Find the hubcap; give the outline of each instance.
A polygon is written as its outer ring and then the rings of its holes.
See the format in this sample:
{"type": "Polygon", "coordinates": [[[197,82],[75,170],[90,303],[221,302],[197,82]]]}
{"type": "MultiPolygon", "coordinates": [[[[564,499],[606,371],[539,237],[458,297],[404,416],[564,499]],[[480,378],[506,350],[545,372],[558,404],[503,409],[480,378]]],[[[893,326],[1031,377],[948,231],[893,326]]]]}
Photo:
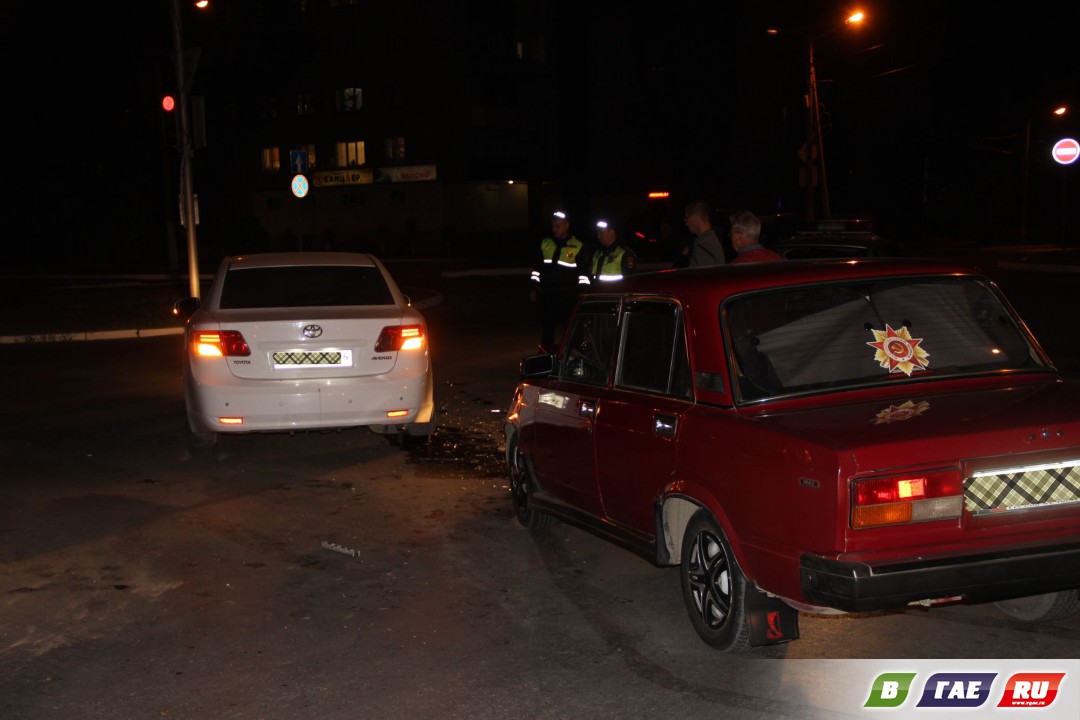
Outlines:
{"type": "Polygon", "coordinates": [[[718,629],[723,626],[731,612],[731,582],[729,562],[720,539],[708,532],[700,532],[697,537],[692,548],[690,561],[688,567],[688,577],[692,596],[698,613],[705,625],[711,629],[718,629]]]}

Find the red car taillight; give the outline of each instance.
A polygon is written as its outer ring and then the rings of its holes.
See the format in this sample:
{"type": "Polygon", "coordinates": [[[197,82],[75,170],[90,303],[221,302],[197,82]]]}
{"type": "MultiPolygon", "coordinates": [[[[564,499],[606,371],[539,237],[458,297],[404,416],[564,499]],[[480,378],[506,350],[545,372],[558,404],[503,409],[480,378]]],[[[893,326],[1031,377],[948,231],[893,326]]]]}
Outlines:
{"type": "Polygon", "coordinates": [[[219,332],[205,331],[197,331],[193,333],[192,338],[191,350],[194,355],[204,357],[243,356],[249,356],[251,353],[248,345],[240,332],[228,330],[219,332]]]}
{"type": "Polygon", "coordinates": [[[852,501],[851,524],[854,529],[956,518],[960,517],[963,505],[963,480],[958,469],[943,469],[895,476],[857,480],[852,484],[852,501]]]}
{"type": "Polygon", "coordinates": [[[390,326],[383,328],[374,348],[376,352],[381,352],[423,349],[425,341],[424,327],[420,325],[404,325],[402,326],[390,326]]]}

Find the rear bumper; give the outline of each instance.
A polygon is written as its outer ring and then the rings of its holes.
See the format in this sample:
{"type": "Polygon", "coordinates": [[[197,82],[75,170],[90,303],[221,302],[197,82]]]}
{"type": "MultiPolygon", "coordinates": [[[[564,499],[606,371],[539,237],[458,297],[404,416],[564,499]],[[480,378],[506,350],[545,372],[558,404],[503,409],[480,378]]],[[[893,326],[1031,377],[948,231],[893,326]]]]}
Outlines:
{"type": "Polygon", "coordinates": [[[197,432],[236,433],[321,429],[378,425],[387,426],[429,422],[433,414],[432,380],[430,371],[413,378],[375,378],[296,381],[246,381],[223,385],[190,382],[186,390],[189,425],[197,432]],[[241,424],[225,424],[220,420],[224,417],[244,419],[241,424]],[[390,418],[387,412],[407,410],[405,415],[390,418]]]}
{"type": "Polygon", "coordinates": [[[943,560],[920,561],[882,566],[840,561],[809,555],[802,556],[800,563],[800,579],[803,596],[808,603],[850,612],[860,612],[900,608],[914,601],[959,597],[972,602],[984,602],[1046,593],[1080,587],[1080,541],[1048,547],[1019,549],[943,560]]]}

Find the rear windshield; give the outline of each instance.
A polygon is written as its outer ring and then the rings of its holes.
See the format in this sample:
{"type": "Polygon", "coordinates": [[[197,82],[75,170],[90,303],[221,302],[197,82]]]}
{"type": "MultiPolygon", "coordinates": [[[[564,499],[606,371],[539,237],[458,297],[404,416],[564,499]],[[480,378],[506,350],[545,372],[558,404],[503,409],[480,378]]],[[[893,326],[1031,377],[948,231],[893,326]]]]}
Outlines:
{"type": "Polygon", "coordinates": [[[988,284],[977,279],[957,277],[939,278],[914,277],[797,287],[735,298],[722,310],[741,399],[754,400],[785,394],[855,387],[904,380],[1045,367],[1021,326],[988,284]]]}
{"type": "Polygon", "coordinates": [[[224,279],[220,301],[220,309],[240,309],[294,307],[379,305],[394,304],[393,295],[378,267],[348,266],[296,266],[289,267],[248,268],[229,270],[224,279]]]}

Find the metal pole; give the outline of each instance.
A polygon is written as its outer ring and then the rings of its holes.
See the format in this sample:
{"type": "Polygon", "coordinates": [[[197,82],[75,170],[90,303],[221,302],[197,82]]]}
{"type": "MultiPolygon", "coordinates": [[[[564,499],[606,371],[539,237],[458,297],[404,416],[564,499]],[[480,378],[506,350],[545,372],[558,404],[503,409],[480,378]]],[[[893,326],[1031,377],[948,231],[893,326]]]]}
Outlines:
{"type": "Polygon", "coordinates": [[[1067,200],[1068,194],[1067,190],[1068,166],[1062,165],[1062,203],[1061,226],[1061,246],[1063,250],[1067,244],[1067,235],[1066,231],[1068,202],[1067,200]]]}
{"type": "Polygon", "coordinates": [[[1030,157],[1031,115],[1029,114],[1026,122],[1023,167],[1022,200],[1020,235],[1020,240],[1022,244],[1028,243],[1029,227],[1029,209],[1030,157]]]}
{"type": "Polygon", "coordinates": [[[816,135],[814,123],[816,116],[816,81],[814,65],[814,50],[812,38],[808,43],[808,65],[806,138],[804,146],[804,180],[806,188],[805,218],[812,221],[815,217],[815,207],[816,203],[815,192],[816,148],[815,141],[816,135]]]}
{"type": "Polygon", "coordinates": [[[175,66],[179,99],[177,107],[179,134],[181,209],[182,219],[187,232],[188,269],[189,275],[189,290],[192,297],[200,298],[199,267],[198,263],[196,237],[195,209],[191,162],[193,152],[189,128],[188,103],[188,81],[185,64],[180,7],[180,0],[171,0],[171,15],[175,54],[175,66]]]}
{"type": "Polygon", "coordinates": [[[816,69],[811,65],[811,76],[813,85],[814,113],[814,124],[816,135],[817,162],[820,166],[820,176],[822,191],[822,203],[823,219],[827,220],[831,219],[831,212],[824,152],[818,88],[816,77],[816,69]]]}

